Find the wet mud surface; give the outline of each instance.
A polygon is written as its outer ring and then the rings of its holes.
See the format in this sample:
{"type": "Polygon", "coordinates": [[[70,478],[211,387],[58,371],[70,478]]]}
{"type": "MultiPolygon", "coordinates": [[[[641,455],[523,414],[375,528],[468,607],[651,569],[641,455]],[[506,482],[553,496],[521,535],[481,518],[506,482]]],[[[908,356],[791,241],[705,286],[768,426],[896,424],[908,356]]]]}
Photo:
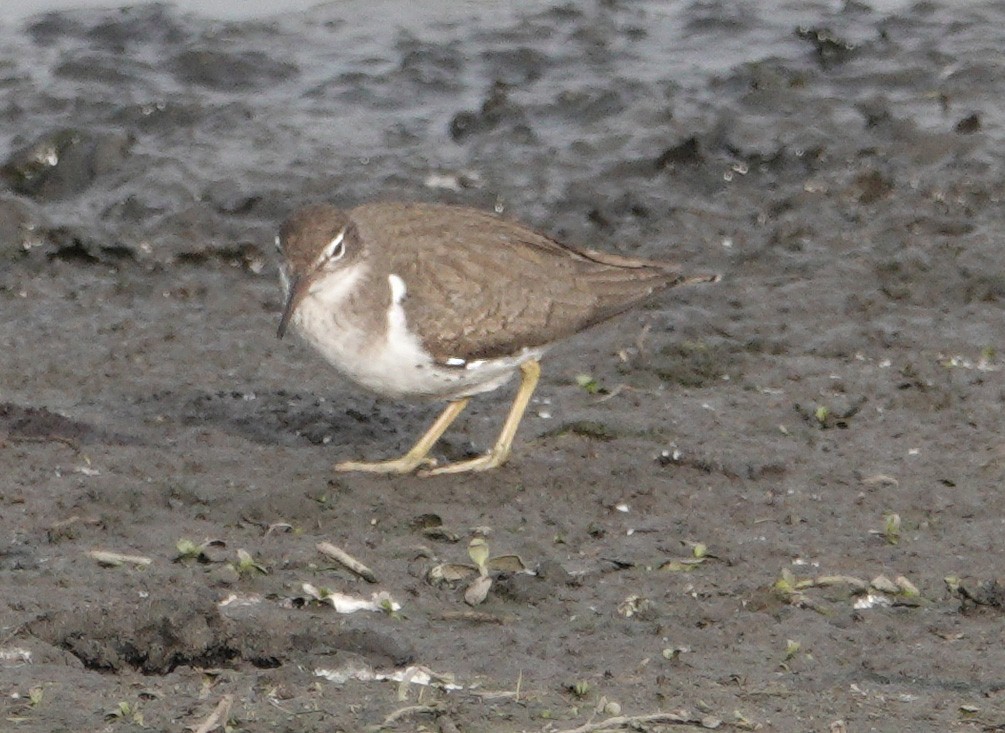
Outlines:
{"type": "MultiPolygon", "coordinates": [[[[215,722],[236,731],[550,731],[707,729],[801,731],[1001,730],[1005,723],[1002,566],[1005,507],[1002,235],[1005,12],[1000,3],[517,3],[507,4],[339,4],[268,20],[216,22],[157,6],[39,15],[0,32],[0,89],[7,121],[0,134],[0,706],[3,731],[212,729],[215,722]],[[723,271],[721,284],[682,291],[552,350],[510,464],[488,475],[384,478],[331,473],[336,460],[390,456],[407,449],[438,407],[381,402],[340,380],[301,343],[274,339],[281,304],[272,239],[285,213],[309,199],[349,205],[380,197],[492,206],[574,243],[723,271]],[[478,601],[468,543],[485,537],[491,586],[478,601]],[[374,584],[317,550],[330,542],[369,567],[374,584]],[[377,609],[342,613],[352,597],[377,609]]],[[[476,401],[436,450],[448,460],[489,446],[511,396],[504,390],[476,401]]]]}

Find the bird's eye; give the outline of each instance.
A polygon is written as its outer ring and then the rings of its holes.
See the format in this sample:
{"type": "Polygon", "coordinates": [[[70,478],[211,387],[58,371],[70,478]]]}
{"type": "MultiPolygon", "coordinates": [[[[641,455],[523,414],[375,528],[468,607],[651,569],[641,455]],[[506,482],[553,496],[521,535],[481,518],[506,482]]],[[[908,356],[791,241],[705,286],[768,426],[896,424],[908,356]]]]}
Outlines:
{"type": "Polygon", "coordinates": [[[344,241],[345,231],[343,230],[323,249],[322,256],[324,260],[332,262],[339,260],[345,255],[345,245],[344,241]]]}

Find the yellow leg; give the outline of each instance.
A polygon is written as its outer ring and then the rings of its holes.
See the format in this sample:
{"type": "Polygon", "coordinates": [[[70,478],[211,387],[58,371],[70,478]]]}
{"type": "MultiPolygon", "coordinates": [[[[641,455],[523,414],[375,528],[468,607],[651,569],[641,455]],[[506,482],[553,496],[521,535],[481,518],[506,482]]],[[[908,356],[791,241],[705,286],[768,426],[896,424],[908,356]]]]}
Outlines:
{"type": "Polygon", "coordinates": [[[464,398],[449,403],[441,414],[414,446],[403,456],[397,459],[375,462],[363,462],[347,461],[335,465],[335,471],[358,471],[389,474],[408,474],[423,464],[436,464],[432,459],[426,458],[429,452],[442,435],[468,404],[471,398],[464,398]]]}
{"type": "Polygon", "coordinates": [[[540,374],[540,366],[537,360],[531,360],[521,364],[521,382],[503,427],[493,448],[486,454],[474,459],[448,464],[444,466],[422,471],[421,475],[434,475],[475,471],[484,471],[497,467],[506,461],[509,456],[516,432],[538,382],[540,374]]]}

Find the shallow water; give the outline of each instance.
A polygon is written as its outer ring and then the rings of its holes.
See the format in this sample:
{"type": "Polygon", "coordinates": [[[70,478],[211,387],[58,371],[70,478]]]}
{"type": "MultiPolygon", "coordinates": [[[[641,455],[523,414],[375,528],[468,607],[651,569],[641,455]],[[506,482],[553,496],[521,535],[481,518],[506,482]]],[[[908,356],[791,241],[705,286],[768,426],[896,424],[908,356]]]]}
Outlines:
{"type": "MultiPolygon", "coordinates": [[[[296,12],[323,4],[317,0],[283,0],[281,10],[277,10],[277,0],[179,0],[168,4],[180,11],[217,19],[244,20],[273,16],[279,13],[296,12]]],[[[9,22],[16,22],[40,13],[88,10],[108,10],[154,4],[153,2],[141,2],[124,0],[40,0],[18,3],[10,2],[0,5],[0,21],[9,22]]]]}
{"type": "Polygon", "coordinates": [[[348,2],[244,22],[213,21],[162,5],[143,5],[120,11],[78,10],[8,24],[0,34],[0,50],[7,60],[4,90],[9,122],[0,132],[0,148],[17,151],[65,127],[82,128],[116,148],[80,180],[54,184],[42,197],[52,224],[102,222],[88,237],[107,237],[112,229],[126,247],[145,241],[157,251],[180,247],[168,213],[207,202],[219,209],[247,209],[225,223],[209,222],[203,237],[220,246],[233,238],[265,239],[257,224],[274,221],[291,200],[321,196],[347,202],[382,196],[442,196],[422,189],[431,173],[462,173],[481,187],[459,198],[509,208],[535,223],[554,218],[554,204],[586,187],[601,199],[637,198],[644,207],[703,205],[644,167],[690,136],[707,137],[704,154],[718,159],[723,177],[747,158],[840,147],[872,104],[881,116],[909,119],[913,131],[948,132],[966,115],[979,112],[981,135],[1001,138],[1001,66],[995,53],[1003,11],[998,3],[940,5],[801,3],[607,3],[560,7],[537,1],[513,4],[348,2]],[[816,40],[795,28],[829,29],[816,40]]]}

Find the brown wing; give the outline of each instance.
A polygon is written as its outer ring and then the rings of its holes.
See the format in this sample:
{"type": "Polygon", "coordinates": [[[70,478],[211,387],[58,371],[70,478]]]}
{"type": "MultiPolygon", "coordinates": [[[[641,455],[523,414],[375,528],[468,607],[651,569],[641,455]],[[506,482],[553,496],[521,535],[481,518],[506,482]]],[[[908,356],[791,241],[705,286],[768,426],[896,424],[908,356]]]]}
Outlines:
{"type": "Polygon", "coordinates": [[[406,282],[405,312],[410,326],[420,334],[427,349],[441,362],[455,357],[468,360],[507,356],[564,338],[622,312],[659,291],[684,280],[676,265],[617,256],[563,245],[527,227],[475,209],[417,204],[372,204],[354,209],[351,214],[365,242],[398,242],[392,250],[385,245],[371,249],[369,255],[385,259],[382,263],[406,282]]]}

